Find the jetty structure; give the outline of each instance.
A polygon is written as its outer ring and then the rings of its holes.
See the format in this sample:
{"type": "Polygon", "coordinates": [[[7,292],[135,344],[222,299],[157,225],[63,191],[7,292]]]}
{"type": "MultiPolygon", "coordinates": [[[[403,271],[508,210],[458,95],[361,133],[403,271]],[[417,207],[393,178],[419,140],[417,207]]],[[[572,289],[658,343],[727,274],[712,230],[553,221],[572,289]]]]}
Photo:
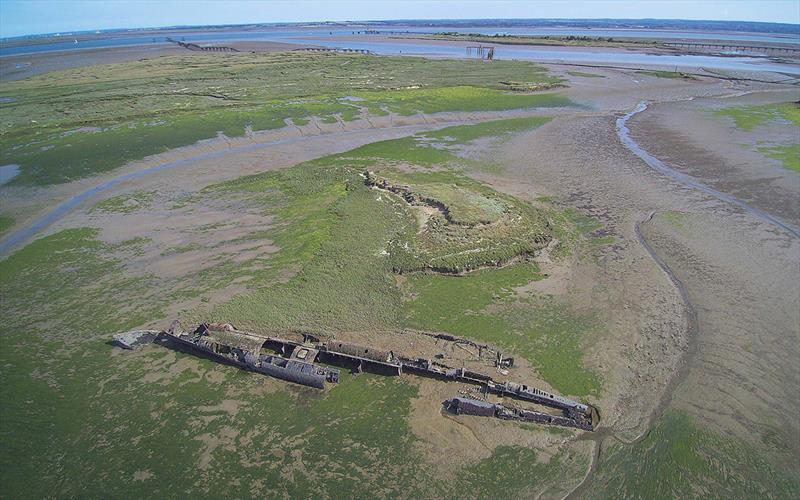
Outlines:
{"type": "Polygon", "coordinates": [[[202,46],[195,43],[180,41],[167,37],[167,41],[176,44],[181,47],[190,50],[194,51],[213,52],[239,52],[239,50],[233,47],[225,46],[210,46],[206,45],[202,46]]]}
{"type": "MultiPolygon", "coordinates": [[[[516,408],[472,398],[454,398],[443,402],[444,408],[452,413],[526,421],[593,431],[598,419],[597,411],[589,405],[543,390],[516,382],[495,380],[492,376],[462,367],[451,367],[434,358],[408,357],[395,352],[336,339],[322,340],[313,334],[303,333],[301,341],[272,336],[263,336],[237,330],[234,326],[228,323],[203,323],[191,331],[182,331],[177,320],[165,331],[143,330],[122,333],[114,335],[114,344],[127,349],[136,349],[151,343],[209,358],[219,362],[287,381],[322,390],[339,382],[340,370],[333,366],[344,367],[356,372],[366,371],[387,375],[400,375],[407,373],[445,381],[455,381],[479,387],[484,396],[491,394],[542,406],[550,411],[557,410],[558,415],[536,410],[516,408]]],[[[444,333],[417,332],[445,342],[451,342],[460,346],[468,345],[476,349],[480,357],[489,355],[498,373],[507,373],[515,361],[490,346],[444,333]]]]}

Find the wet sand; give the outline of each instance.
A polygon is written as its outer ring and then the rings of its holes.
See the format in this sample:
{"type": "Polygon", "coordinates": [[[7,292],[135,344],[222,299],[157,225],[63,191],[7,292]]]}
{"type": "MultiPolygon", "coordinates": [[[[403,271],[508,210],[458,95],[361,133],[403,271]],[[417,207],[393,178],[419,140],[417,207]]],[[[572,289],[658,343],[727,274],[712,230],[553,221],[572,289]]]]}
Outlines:
{"type": "MultiPolygon", "coordinates": [[[[797,467],[800,456],[797,420],[786,416],[798,414],[800,310],[800,241],[794,235],[703,192],[687,187],[654,170],[622,145],[614,128],[621,111],[607,108],[589,116],[560,118],[505,147],[509,176],[546,186],[555,196],[588,213],[602,214],[620,241],[593,264],[586,264],[592,274],[587,283],[573,281],[571,293],[577,302],[602,303],[615,322],[609,323],[610,333],[595,346],[593,356],[614,360],[604,373],[615,385],[609,392],[617,395],[602,401],[610,434],[625,441],[637,437],[635,430],[643,432],[660,413],[668,409],[683,409],[713,431],[738,438],[784,467],[797,467]],[[680,308],[682,291],[658,268],[637,239],[634,229],[640,223],[642,237],[682,286],[688,303],[680,308]]],[[[693,150],[674,143],[659,144],[659,136],[638,123],[662,125],[675,106],[691,106],[674,101],[709,94],[709,88],[696,83],[663,94],[654,114],[630,121],[631,133],[658,154],[668,152],[670,165],[693,164],[699,144],[693,150]]],[[[726,169],[722,173],[698,168],[692,171],[699,179],[759,204],[765,212],[792,218],[795,208],[763,195],[763,183],[735,178],[736,169],[746,166],[722,162],[726,169]]],[[[797,200],[797,174],[769,164],[776,184],[789,199],[797,200]]],[[[631,109],[644,94],[657,101],[651,90],[642,94],[629,88],[626,108],[631,109]]],[[[685,134],[703,126],[702,122],[691,125],[684,123],[685,134]]],[[[707,155],[718,153],[713,142],[702,151],[707,155]]]]}
{"type": "Polygon", "coordinates": [[[654,155],[686,175],[703,179],[715,189],[736,196],[752,206],[781,218],[796,227],[800,226],[800,175],[782,167],[780,161],[767,157],[754,149],[760,144],[770,142],[789,144],[798,140],[797,133],[789,127],[767,122],[750,133],[736,128],[730,119],[722,119],[713,115],[714,111],[725,106],[742,106],[780,102],[790,102],[800,100],[800,89],[778,92],[766,92],[723,99],[702,99],[686,102],[655,104],[646,112],[631,119],[631,127],[636,131],[633,136],[635,140],[654,155]]]}

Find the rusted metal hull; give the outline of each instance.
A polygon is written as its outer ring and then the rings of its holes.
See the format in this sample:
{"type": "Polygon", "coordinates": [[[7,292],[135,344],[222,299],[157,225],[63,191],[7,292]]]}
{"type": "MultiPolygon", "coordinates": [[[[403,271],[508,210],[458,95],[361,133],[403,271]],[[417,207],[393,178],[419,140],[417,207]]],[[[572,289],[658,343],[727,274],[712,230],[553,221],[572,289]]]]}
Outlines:
{"type": "Polygon", "coordinates": [[[322,367],[313,363],[290,359],[275,355],[261,354],[234,348],[222,349],[228,352],[220,352],[220,347],[201,339],[196,340],[189,336],[176,335],[164,332],[164,338],[191,351],[198,352],[221,362],[234,365],[247,370],[264,374],[276,378],[319,389],[324,389],[326,382],[338,383],[339,371],[332,368],[322,367]]]}
{"type": "MultiPolygon", "coordinates": [[[[145,331],[114,335],[115,342],[129,350],[149,341],[151,336],[162,342],[244,369],[302,385],[322,389],[329,383],[339,383],[339,370],[314,363],[317,361],[351,367],[356,371],[366,369],[380,373],[398,375],[406,372],[447,381],[455,381],[480,386],[485,392],[527,401],[563,411],[563,415],[552,415],[531,410],[523,410],[466,398],[454,398],[445,402],[446,407],[456,413],[484,416],[593,430],[598,418],[594,407],[533,387],[509,381],[497,381],[488,375],[463,368],[453,368],[432,359],[404,357],[393,352],[337,340],[322,342],[305,334],[303,343],[276,337],[266,337],[239,331],[229,324],[202,324],[192,332],[179,332],[177,321],[165,332],[145,331]]],[[[496,367],[513,365],[488,346],[475,344],[479,349],[497,354],[496,367]]],[[[470,341],[443,334],[428,334],[437,338],[462,343],[470,341]]]]}
{"type": "Polygon", "coordinates": [[[160,333],[160,331],[152,330],[138,330],[135,331],[120,333],[113,336],[114,342],[118,346],[129,350],[133,350],[153,342],[160,333]]]}
{"type": "Polygon", "coordinates": [[[594,430],[591,416],[578,413],[572,410],[567,410],[563,416],[549,414],[528,409],[509,408],[501,404],[495,404],[469,398],[456,397],[446,401],[442,404],[451,413],[478,416],[493,417],[505,420],[520,421],[574,428],[590,431],[594,430]]]}

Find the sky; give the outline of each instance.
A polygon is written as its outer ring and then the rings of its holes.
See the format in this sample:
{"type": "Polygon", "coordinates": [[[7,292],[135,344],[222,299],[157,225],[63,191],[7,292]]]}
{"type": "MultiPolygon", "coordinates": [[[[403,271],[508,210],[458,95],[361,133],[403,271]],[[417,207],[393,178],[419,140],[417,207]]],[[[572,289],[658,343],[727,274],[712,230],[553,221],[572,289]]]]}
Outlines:
{"type": "Polygon", "coordinates": [[[760,21],[800,24],[800,0],[477,0],[0,0],[0,37],[115,28],[156,27],[160,26],[322,21],[413,19],[527,18],[615,18],[634,19],[649,18],[760,21]]]}

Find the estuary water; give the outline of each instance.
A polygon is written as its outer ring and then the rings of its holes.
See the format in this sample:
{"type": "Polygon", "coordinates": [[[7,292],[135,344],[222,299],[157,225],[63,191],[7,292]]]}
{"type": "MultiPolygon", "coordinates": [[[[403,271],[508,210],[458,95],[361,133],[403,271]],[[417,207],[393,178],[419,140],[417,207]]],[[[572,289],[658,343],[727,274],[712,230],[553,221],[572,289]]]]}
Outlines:
{"type": "MultiPolygon", "coordinates": [[[[0,56],[32,54],[63,50],[74,50],[147,45],[168,43],[167,38],[200,44],[221,44],[240,41],[262,41],[317,45],[334,48],[347,48],[368,50],[383,55],[419,55],[429,57],[465,57],[465,46],[473,43],[440,44],[421,40],[394,40],[358,33],[357,25],[346,29],[338,28],[275,29],[260,31],[203,31],[163,33],[158,35],[109,33],[101,38],[77,41],[74,35],[52,36],[52,42],[39,44],[14,46],[9,39],[0,40],[0,56]],[[355,39],[344,41],[337,38],[355,35],[355,39]]],[[[500,45],[496,50],[496,59],[515,59],[597,64],[614,64],[654,66],[671,66],[685,69],[709,68],[727,70],[746,70],[777,71],[800,74],[800,66],[775,63],[765,59],[742,56],[727,57],[684,55],[663,55],[604,49],[565,49],[557,47],[543,47],[500,45]]],[[[544,36],[572,35],[576,36],[710,40],[718,40],[743,43],[752,42],[800,45],[800,36],[750,33],[649,30],[608,30],[536,28],[450,28],[397,27],[390,30],[377,30],[379,35],[406,33],[419,34],[446,31],[488,34],[530,34],[544,36]]]]}

